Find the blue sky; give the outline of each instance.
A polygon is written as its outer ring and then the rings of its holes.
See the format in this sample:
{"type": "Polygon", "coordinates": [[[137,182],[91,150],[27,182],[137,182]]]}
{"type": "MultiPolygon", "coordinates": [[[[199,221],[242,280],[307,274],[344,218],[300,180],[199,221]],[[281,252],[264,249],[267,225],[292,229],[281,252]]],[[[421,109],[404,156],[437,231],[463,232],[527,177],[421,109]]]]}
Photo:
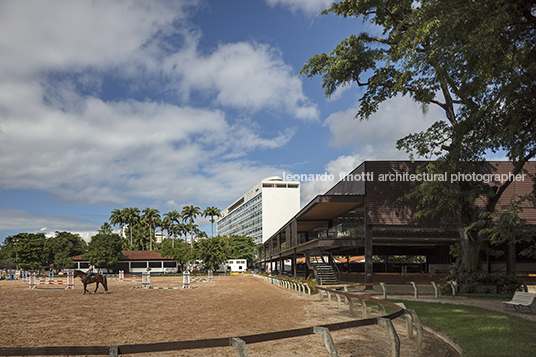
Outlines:
{"type": "MultiPolygon", "coordinates": [[[[316,15],[331,2],[322,0],[147,1],[51,1],[0,1],[0,242],[7,236],[21,232],[40,232],[71,231],[89,239],[109,217],[113,209],[126,207],[157,208],[162,214],[189,205],[226,207],[262,178],[284,174],[315,174],[348,172],[364,160],[408,159],[406,154],[396,150],[394,141],[410,133],[423,130],[444,115],[433,107],[424,117],[418,105],[405,98],[395,98],[383,104],[369,122],[355,121],[356,103],[362,92],[356,85],[347,86],[328,99],[323,96],[320,78],[310,79],[298,75],[302,65],[314,54],[330,51],[348,35],[371,29],[360,21],[316,15]]],[[[335,182],[302,182],[302,204],[331,187],[335,182]]],[[[198,224],[210,233],[209,221],[199,218],[198,224]]]]}

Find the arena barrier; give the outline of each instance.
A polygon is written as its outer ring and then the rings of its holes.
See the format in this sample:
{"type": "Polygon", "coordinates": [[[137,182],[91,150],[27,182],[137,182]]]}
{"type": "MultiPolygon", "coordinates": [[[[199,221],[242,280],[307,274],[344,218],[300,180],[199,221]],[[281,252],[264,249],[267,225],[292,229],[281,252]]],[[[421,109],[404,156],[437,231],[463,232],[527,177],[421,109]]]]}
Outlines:
{"type": "Polygon", "coordinates": [[[138,275],[134,274],[129,274],[125,275],[124,271],[120,270],[118,274],[101,274],[104,276],[109,280],[119,280],[119,282],[141,282],[141,280],[138,275]],[[130,279],[124,279],[126,278],[124,277],[128,278],[130,279]]]}
{"type": "Polygon", "coordinates": [[[68,289],[74,289],[74,272],[67,272],[67,280],[65,284],[66,286],[65,288],[61,287],[42,287],[38,285],[64,285],[64,281],[54,282],[53,277],[51,281],[49,273],[49,280],[47,283],[45,279],[40,279],[40,283],[36,283],[36,278],[35,273],[30,273],[28,276],[29,289],[62,289],[60,290],[68,289]]]}
{"type": "Polygon", "coordinates": [[[175,290],[180,288],[178,287],[155,287],[151,286],[150,276],[150,272],[142,272],[142,285],[137,287],[133,287],[133,289],[144,289],[163,290],[175,290]]]}
{"type": "MultiPolygon", "coordinates": [[[[197,277],[191,277],[191,274],[190,277],[190,283],[197,282],[212,282],[213,280],[213,272],[214,271],[210,270],[208,271],[207,272],[207,276],[205,277],[201,276],[197,277]]],[[[184,281],[184,276],[183,279],[184,281]]]]}
{"type": "Polygon", "coordinates": [[[252,274],[251,276],[264,280],[272,284],[285,288],[296,291],[300,294],[305,294],[307,289],[308,295],[311,295],[311,289],[309,285],[305,283],[298,282],[282,278],[262,275],[260,274],[252,274]]]}

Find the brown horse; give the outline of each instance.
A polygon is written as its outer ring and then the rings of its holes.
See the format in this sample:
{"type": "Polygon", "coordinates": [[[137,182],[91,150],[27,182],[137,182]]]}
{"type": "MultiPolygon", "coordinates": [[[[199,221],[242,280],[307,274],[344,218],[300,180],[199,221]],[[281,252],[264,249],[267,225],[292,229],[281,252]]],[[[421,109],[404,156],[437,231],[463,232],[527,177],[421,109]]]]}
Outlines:
{"type": "Polygon", "coordinates": [[[107,278],[104,276],[100,274],[95,274],[90,278],[83,272],[79,270],[75,270],[74,272],[74,276],[76,277],[80,277],[82,282],[84,286],[84,295],[86,292],[90,293],[87,289],[87,285],[89,284],[96,283],[96,288],[94,292],[95,294],[99,287],[99,282],[105,288],[105,292],[103,293],[108,293],[107,282],[107,278]]]}

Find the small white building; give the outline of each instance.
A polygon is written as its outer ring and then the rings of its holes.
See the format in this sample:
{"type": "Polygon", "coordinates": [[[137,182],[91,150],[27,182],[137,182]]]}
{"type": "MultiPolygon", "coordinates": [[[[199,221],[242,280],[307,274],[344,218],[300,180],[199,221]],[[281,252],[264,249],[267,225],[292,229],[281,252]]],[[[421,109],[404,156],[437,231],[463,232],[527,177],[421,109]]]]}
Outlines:
{"type": "Polygon", "coordinates": [[[231,273],[243,273],[247,271],[247,260],[245,259],[231,259],[224,263],[223,263],[218,271],[219,272],[225,272],[231,269],[231,273]]]}

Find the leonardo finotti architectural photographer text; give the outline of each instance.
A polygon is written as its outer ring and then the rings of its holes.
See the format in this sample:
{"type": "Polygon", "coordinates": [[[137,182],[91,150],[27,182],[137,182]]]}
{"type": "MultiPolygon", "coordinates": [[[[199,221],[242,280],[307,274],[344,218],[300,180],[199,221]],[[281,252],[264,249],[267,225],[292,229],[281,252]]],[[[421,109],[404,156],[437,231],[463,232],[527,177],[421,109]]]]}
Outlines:
{"type": "MultiPolygon", "coordinates": [[[[485,174],[477,173],[456,173],[450,174],[446,172],[438,174],[398,172],[394,173],[384,173],[375,175],[374,172],[369,172],[357,174],[349,174],[345,172],[341,172],[338,176],[338,181],[374,181],[375,179],[380,182],[390,181],[393,182],[416,181],[420,182],[431,181],[452,182],[477,181],[486,183],[495,182],[503,184],[508,181],[525,181],[526,174],[519,174],[515,175],[511,173],[494,174],[490,173],[485,174]]],[[[288,174],[283,171],[283,181],[299,181],[303,182],[316,181],[335,181],[336,175],[326,173],[320,174],[288,174]]]]}

